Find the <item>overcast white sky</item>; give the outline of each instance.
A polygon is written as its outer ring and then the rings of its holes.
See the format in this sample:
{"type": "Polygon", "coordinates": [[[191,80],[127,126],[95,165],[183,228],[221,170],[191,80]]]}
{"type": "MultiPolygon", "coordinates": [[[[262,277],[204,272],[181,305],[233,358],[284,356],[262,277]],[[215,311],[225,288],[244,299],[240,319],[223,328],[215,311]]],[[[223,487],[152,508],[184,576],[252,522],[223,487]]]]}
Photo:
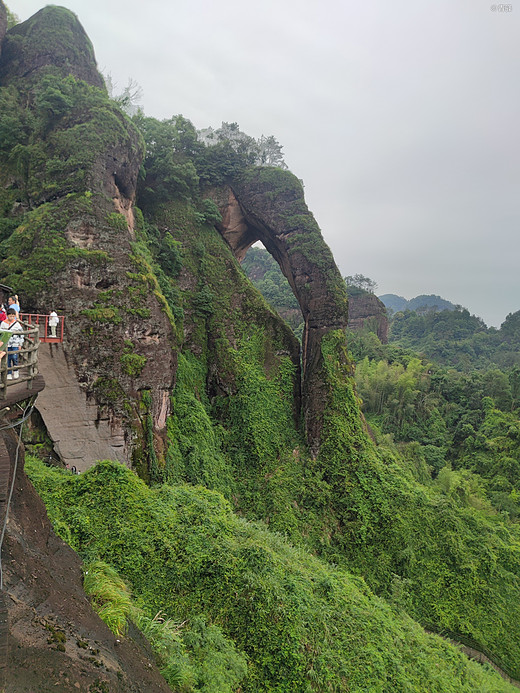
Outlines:
{"type": "MultiPolygon", "coordinates": [[[[395,293],[410,298],[421,293],[436,293],[482,317],[488,325],[499,326],[507,314],[520,309],[520,130],[520,0],[508,6],[486,0],[320,0],[265,0],[261,3],[233,0],[175,0],[66,0],[63,4],[77,14],[94,45],[99,68],[123,88],[130,77],[142,85],[145,114],[162,119],[181,113],[198,128],[219,126],[222,121],[237,122],[249,136],[274,135],[283,146],[287,166],[305,182],[306,198],[344,275],[361,273],[379,282],[378,293],[395,293]]],[[[46,4],[38,0],[6,0],[9,8],[24,20],[46,4]]]]}

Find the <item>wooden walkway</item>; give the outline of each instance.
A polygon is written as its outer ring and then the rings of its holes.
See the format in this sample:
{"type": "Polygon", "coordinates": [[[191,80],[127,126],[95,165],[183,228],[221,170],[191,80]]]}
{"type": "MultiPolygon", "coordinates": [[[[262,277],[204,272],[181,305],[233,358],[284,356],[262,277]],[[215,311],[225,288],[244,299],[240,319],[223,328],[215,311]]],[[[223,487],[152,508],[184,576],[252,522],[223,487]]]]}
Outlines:
{"type": "Polygon", "coordinates": [[[0,411],[5,408],[10,407],[19,402],[29,398],[37,394],[43,390],[45,386],[43,375],[39,374],[28,380],[24,380],[24,379],[9,381],[6,389],[5,398],[0,400],[0,411]]]}
{"type": "MultiPolygon", "coordinates": [[[[16,352],[16,365],[12,364],[11,368],[8,368],[9,355],[10,351],[8,346],[3,348],[8,354],[0,359],[0,400],[6,400],[8,389],[15,388],[24,382],[30,385],[38,373],[38,353],[40,341],[39,331],[39,327],[22,321],[18,321],[23,330],[12,333],[23,337],[23,343],[16,352]]],[[[8,331],[4,329],[3,334],[8,331]]]]}

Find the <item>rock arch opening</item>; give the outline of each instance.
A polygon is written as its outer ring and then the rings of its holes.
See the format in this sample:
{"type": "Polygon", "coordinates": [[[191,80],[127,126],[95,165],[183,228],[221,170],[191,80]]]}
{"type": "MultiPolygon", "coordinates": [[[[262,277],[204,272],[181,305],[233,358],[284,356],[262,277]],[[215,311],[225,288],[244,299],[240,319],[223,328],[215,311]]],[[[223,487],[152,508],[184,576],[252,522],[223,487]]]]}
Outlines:
{"type": "Polygon", "coordinates": [[[242,266],[251,281],[262,294],[267,301],[278,313],[289,326],[298,339],[302,339],[304,324],[304,318],[294,292],[278,263],[261,242],[259,241],[248,249],[242,262],[242,266]]]}
{"type": "Polygon", "coordinates": [[[238,261],[242,262],[249,248],[259,240],[276,262],[287,280],[300,307],[304,323],[302,339],[302,408],[306,435],[312,454],[318,454],[324,413],[329,395],[329,388],[323,376],[322,338],[330,331],[338,329],[345,330],[347,323],[347,300],[344,282],[314,218],[305,204],[301,183],[290,173],[277,169],[260,168],[251,170],[231,185],[211,192],[223,219],[217,227],[238,261]]]}

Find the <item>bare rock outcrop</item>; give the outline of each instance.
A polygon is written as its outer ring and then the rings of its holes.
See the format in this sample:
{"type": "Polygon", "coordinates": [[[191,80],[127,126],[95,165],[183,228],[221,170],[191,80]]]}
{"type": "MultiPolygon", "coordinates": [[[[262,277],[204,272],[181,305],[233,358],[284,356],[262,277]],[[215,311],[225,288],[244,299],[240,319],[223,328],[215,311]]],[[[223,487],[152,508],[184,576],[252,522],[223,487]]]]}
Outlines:
{"type": "Polygon", "coordinates": [[[382,344],[388,343],[388,319],[385,306],[375,295],[367,292],[361,292],[349,296],[348,327],[354,331],[362,330],[364,327],[376,333],[382,344]]]}
{"type": "Polygon", "coordinates": [[[38,362],[40,371],[45,374],[46,387],[38,396],[36,407],[42,418],[56,454],[62,462],[82,472],[92,466],[92,461],[108,459],[115,460],[125,463],[130,457],[129,442],[126,438],[121,419],[108,411],[102,416],[100,409],[81,387],[73,365],[67,361],[61,344],[41,344],[39,348],[38,362]]]}

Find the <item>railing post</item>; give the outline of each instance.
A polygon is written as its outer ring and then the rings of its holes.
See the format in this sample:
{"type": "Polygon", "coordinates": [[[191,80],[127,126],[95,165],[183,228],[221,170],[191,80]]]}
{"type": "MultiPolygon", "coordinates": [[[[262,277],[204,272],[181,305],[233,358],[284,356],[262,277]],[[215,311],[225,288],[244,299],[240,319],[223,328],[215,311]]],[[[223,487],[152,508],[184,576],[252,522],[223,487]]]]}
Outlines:
{"type": "MultiPolygon", "coordinates": [[[[1,359],[0,366],[0,376],[1,384],[0,395],[0,399],[6,399],[7,393],[7,354],[1,359]]],[[[6,350],[7,353],[7,347],[6,350]]]]}
{"type": "Polygon", "coordinates": [[[33,355],[31,366],[30,377],[31,377],[30,382],[30,386],[32,390],[32,381],[34,377],[38,374],[38,357],[39,345],[40,341],[38,328],[36,328],[34,334],[34,342],[32,355],[33,355]]]}

